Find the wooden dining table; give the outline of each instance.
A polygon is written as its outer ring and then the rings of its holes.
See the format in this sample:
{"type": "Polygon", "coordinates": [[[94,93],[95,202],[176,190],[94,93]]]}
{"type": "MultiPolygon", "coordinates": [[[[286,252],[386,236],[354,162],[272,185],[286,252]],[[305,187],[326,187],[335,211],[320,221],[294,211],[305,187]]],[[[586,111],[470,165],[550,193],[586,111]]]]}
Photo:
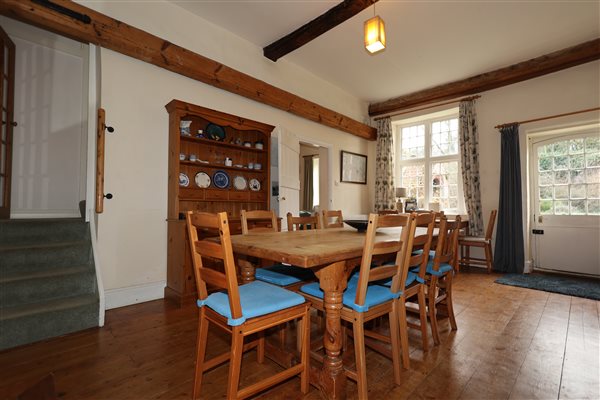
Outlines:
{"type": "MultiPolygon", "coordinates": [[[[314,270],[324,294],[325,328],[323,339],[325,354],[321,368],[311,371],[311,383],[315,383],[327,399],[344,399],[346,395],[346,379],[342,359],[342,337],[341,314],[343,293],[346,288],[349,275],[359,262],[363,249],[365,234],[350,228],[334,228],[336,229],[309,230],[286,232],[250,233],[246,235],[232,235],[231,240],[234,253],[238,256],[252,257],[290,264],[295,266],[314,270]]],[[[399,241],[401,229],[382,229],[377,232],[376,241],[399,241]]],[[[240,267],[243,281],[254,281],[254,263],[242,263],[240,267]]]]}

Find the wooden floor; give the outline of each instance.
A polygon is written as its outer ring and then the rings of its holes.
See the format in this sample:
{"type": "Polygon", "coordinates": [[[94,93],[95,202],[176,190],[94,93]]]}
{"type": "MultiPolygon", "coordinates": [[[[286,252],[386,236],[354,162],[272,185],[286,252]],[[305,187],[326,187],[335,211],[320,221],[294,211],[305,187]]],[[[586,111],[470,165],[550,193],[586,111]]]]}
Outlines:
{"type": "MultiPolygon", "coordinates": [[[[442,343],[425,354],[419,349],[419,339],[416,332],[411,333],[411,369],[402,371],[402,385],[394,386],[391,365],[388,359],[370,351],[367,356],[370,399],[435,399],[600,399],[599,364],[600,352],[599,301],[501,285],[493,283],[497,276],[473,272],[460,274],[456,280],[455,291],[458,331],[451,332],[447,320],[441,323],[442,343]]],[[[106,312],[106,327],[91,330],[0,353],[0,399],[9,399],[48,373],[54,372],[59,399],[189,399],[191,395],[197,313],[194,307],[178,309],[160,300],[106,312]]],[[[224,398],[227,364],[207,373],[202,393],[204,399],[224,398]]],[[[297,399],[319,399],[319,394],[314,388],[304,397],[299,394],[299,380],[295,378],[264,394],[262,398],[297,399]]],[[[242,382],[251,382],[278,367],[268,361],[261,365],[256,363],[255,352],[248,352],[244,359],[242,382]]],[[[227,338],[214,335],[209,338],[209,351],[216,354],[228,346],[227,338]]],[[[355,398],[356,386],[349,380],[348,398],[355,398]]]]}

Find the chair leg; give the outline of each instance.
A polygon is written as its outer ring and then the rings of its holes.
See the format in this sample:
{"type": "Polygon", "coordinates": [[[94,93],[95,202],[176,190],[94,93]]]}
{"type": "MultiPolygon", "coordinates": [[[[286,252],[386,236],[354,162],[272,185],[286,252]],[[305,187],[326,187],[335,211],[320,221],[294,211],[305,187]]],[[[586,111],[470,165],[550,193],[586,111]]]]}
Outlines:
{"type": "Polygon", "coordinates": [[[302,336],[300,353],[301,357],[301,361],[304,367],[300,376],[301,382],[301,392],[306,395],[310,389],[310,312],[308,306],[304,317],[299,322],[297,327],[298,331],[298,336],[302,336]]]}
{"type": "Polygon", "coordinates": [[[408,346],[408,326],[407,321],[406,302],[404,297],[400,297],[397,302],[398,304],[398,315],[400,342],[402,354],[402,364],[405,369],[409,369],[410,367],[409,351],[408,346]]]}
{"type": "Polygon", "coordinates": [[[357,373],[358,399],[364,399],[368,398],[368,393],[366,369],[366,360],[364,336],[364,321],[360,313],[355,319],[353,323],[353,337],[355,349],[356,367],[357,373]]]}
{"type": "Polygon", "coordinates": [[[485,246],[485,254],[488,272],[489,273],[491,273],[492,269],[492,259],[493,261],[491,245],[490,243],[486,243],[485,246]]]}
{"type": "Polygon", "coordinates": [[[287,323],[283,323],[280,327],[278,334],[279,338],[279,344],[281,349],[283,349],[285,348],[286,338],[286,333],[287,323]]]}
{"type": "Polygon", "coordinates": [[[466,245],[465,255],[466,261],[465,265],[470,266],[470,246],[468,245],[466,245]]]}
{"type": "Polygon", "coordinates": [[[401,360],[400,359],[400,343],[399,328],[398,313],[396,309],[397,305],[397,302],[394,302],[392,309],[388,316],[389,318],[390,335],[391,339],[392,358],[394,374],[394,381],[396,385],[400,385],[401,381],[400,374],[401,374],[400,367],[401,360]]]}
{"type": "Polygon", "coordinates": [[[205,353],[207,341],[209,322],[205,317],[205,311],[203,307],[200,308],[198,327],[197,344],[196,363],[195,370],[193,392],[192,397],[194,400],[198,398],[200,394],[203,374],[205,353]]]}
{"type": "Polygon", "coordinates": [[[436,298],[436,293],[438,277],[432,275],[429,284],[427,296],[428,297],[427,301],[429,317],[431,328],[432,335],[435,345],[440,345],[440,340],[437,321],[436,308],[435,302],[436,298]]]}
{"type": "Polygon", "coordinates": [[[428,344],[427,321],[427,311],[425,295],[424,291],[424,287],[420,287],[418,294],[418,299],[420,319],[420,326],[423,344],[423,351],[426,352],[428,351],[428,344]]]}
{"type": "Polygon", "coordinates": [[[231,352],[228,381],[227,394],[227,399],[233,399],[237,398],[237,395],[241,370],[241,364],[243,352],[243,346],[244,338],[242,332],[238,329],[232,329],[232,337],[231,352]]]}
{"type": "Polygon", "coordinates": [[[457,325],[453,308],[452,287],[452,280],[453,278],[451,272],[445,276],[446,306],[452,330],[457,330],[457,325]]]}
{"type": "Polygon", "coordinates": [[[257,350],[257,362],[261,364],[264,362],[265,346],[265,340],[264,331],[262,331],[258,333],[259,336],[257,350]]]}

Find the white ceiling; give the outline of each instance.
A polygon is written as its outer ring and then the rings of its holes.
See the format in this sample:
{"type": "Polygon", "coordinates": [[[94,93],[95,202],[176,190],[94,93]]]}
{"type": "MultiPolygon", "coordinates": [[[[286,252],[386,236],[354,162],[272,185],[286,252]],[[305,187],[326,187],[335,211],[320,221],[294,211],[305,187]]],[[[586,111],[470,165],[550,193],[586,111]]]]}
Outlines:
{"type": "MultiPolygon", "coordinates": [[[[500,68],[600,37],[600,1],[596,0],[533,0],[529,1],[509,0],[467,0],[457,1],[449,0],[393,1],[382,0],[376,3],[376,11],[386,23],[387,49],[375,55],[369,55],[363,47],[363,22],[373,15],[373,6],[282,58],[304,68],[365,101],[377,102],[500,68]]],[[[218,1],[192,0],[174,0],[177,4],[253,43],[261,48],[286,35],[336,5],[337,1],[311,0],[222,0],[218,1]]]]}

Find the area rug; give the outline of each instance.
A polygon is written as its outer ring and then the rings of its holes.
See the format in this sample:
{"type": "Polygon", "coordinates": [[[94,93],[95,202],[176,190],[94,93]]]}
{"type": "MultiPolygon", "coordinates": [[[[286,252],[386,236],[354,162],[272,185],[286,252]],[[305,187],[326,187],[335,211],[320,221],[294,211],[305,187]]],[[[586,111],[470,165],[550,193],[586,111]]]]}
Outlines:
{"type": "Polygon", "coordinates": [[[600,300],[600,280],[591,278],[584,278],[555,275],[537,274],[506,274],[494,282],[501,284],[557,293],[596,300],[600,300]]]}

